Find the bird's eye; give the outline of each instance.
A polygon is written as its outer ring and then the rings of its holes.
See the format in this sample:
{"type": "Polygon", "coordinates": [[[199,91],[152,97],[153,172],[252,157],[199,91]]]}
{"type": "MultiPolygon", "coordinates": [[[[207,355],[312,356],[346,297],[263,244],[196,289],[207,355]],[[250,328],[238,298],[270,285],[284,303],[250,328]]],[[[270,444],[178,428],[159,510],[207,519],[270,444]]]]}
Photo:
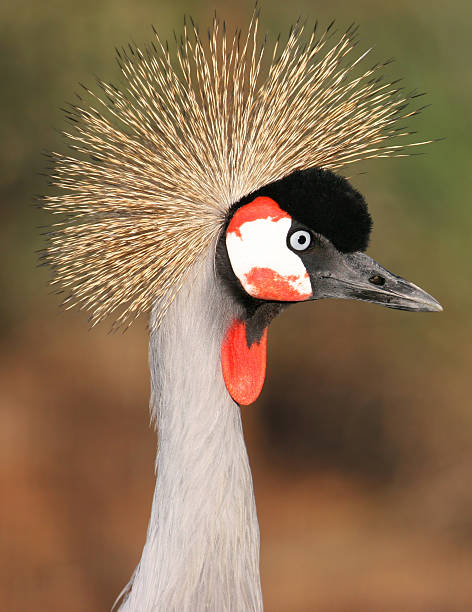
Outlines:
{"type": "Polygon", "coordinates": [[[311,245],[312,239],[310,232],[303,230],[297,230],[290,235],[289,240],[289,244],[294,250],[298,251],[302,251],[307,249],[311,245]]]}

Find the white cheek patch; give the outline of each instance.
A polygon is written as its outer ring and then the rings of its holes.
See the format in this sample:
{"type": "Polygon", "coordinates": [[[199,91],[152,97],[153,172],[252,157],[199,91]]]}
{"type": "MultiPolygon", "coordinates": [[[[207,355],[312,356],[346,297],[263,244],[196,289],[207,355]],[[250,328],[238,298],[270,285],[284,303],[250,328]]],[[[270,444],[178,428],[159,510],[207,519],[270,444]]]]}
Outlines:
{"type": "MultiPolygon", "coordinates": [[[[283,215],[265,217],[234,224],[230,223],[226,236],[226,244],[229,257],[233,270],[246,292],[253,297],[266,300],[289,301],[300,301],[305,300],[312,296],[312,289],[309,276],[301,259],[287,247],[287,235],[291,225],[291,218],[279,208],[276,203],[272,201],[283,215]]],[[[252,206],[256,201],[242,208],[252,206]]]]}

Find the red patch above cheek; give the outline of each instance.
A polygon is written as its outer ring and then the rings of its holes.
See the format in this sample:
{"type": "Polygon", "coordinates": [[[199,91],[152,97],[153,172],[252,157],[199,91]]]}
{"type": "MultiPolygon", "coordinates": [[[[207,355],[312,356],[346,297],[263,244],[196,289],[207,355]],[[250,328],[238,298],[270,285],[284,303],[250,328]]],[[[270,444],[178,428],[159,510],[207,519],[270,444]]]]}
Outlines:
{"type": "Polygon", "coordinates": [[[261,219],[269,219],[275,222],[283,218],[291,218],[288,214],[282,210],[274,200],[268,197],[261,196],[256,198],[251,202],[238,209],[232,218],[227,230],[227,232],[230,232],[241,238],[240,228],[245,223],[261,219]]]}
{"type": "Polygon", "coordinates": [[[221,360],[224,380],[229,393],[235,402],[241,405],[248,405],[254,402],[260,394],[264,383],[266,367],[267,328],[265,329],[259,342],[255,342],[249,347],[247,342],[245,322],[235,320],[226,333],[221,350],[221,360]]]}
{"type": "MultiPolygon", "coordinates": [[[[245,275],[245,279],[248,285],[251,285],[251,295],[256,298],[268,300],[293,301],[302,301],[310,298],[313,294],[297,290],[292,283],[300,279],[295,275],[282,276],[276,271],[269,268],[264,268],[254,267],[245,275]]],[[[308,275],[306,272],[303,278],[308,279],[308,275]]]]}

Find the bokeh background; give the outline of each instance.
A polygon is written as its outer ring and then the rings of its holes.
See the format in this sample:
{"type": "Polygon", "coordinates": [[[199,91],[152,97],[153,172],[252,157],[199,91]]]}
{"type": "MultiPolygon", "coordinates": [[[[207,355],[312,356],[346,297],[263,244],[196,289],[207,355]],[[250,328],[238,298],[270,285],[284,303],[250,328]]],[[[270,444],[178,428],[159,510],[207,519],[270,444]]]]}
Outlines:
{"type": "MultiPolygon", "coordinates": [[[[440,315],[401,313],[361,303],[327,301],[290,308],[270,328],[268,378],[260,401],[242,411],[256,488],[262,539],[262,580],[267,612],[470,612],[472,608],[472,552],[471,251],[472,205],[471,139],[472,74],[470,70],[472,6],[468,0],[445,3],[428,0],[381,2],[375,0],[266,2],[262,4],[262,26],[272,34],[286,31],[299,14],[326,24],[335,17],[341,30],[356,20],[361,26],[362,49],[374,46],[375,59],[397,58],[386,74],[405,78],[406,86],[429,92],[425,102],[433,104],[413,124],[421,139],[445,137],[444,141],[424,148],[422,157],[367,162],[349,171],[356,186],[365,194],[376,223],[369,253],[392,270],[420,284],[442,302],[446,311],[440,315]]],[[[215,7],[232,24],[247,24],[253,3],[138,0],[6,0],[0,4],[0,216],[1,281],[0,318],[0,610],[8,612],[39,611],[108,611],[139,559],[151,503],[155,436],[148,426],[147,322],[141,320],[125,334],[109,335],[106,323],[89,334],[83,314],[62,311],[47,287],[48,271],[37,267],[35,251],[43,246],[39,228],[49,219],[33,207],[34,195],[50,191],[40,174],[45,164],[40,151],[63,148],[59,131],[65,124],[59,107],[72,98],[78,82],[93,83],[93,74],[117,80],[113,46],[150,40],[152,22],[166,38],[180,30],[184,12],[206,26],[215,7]]]]}

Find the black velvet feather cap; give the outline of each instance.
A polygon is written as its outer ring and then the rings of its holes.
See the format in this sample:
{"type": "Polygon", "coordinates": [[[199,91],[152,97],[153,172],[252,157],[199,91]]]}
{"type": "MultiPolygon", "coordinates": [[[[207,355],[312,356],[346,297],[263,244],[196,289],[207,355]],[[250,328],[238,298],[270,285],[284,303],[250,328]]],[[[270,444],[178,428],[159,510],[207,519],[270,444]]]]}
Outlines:
{"type": "Polygon", "coordinates": [[[232,217],[236,209],[260,196],[270,197],[295,220],[330,240],[339,251],[345,253],[365,250],[368,245],[372,224],[372,219],[368,211],[367,205],[362,195],[352,187],[348,180],[329,170],[316,167],[301,171],[297,171],[282,179],[269,184],[246,196],[231,208],[228,214],[228,220],[232,217]]]}

